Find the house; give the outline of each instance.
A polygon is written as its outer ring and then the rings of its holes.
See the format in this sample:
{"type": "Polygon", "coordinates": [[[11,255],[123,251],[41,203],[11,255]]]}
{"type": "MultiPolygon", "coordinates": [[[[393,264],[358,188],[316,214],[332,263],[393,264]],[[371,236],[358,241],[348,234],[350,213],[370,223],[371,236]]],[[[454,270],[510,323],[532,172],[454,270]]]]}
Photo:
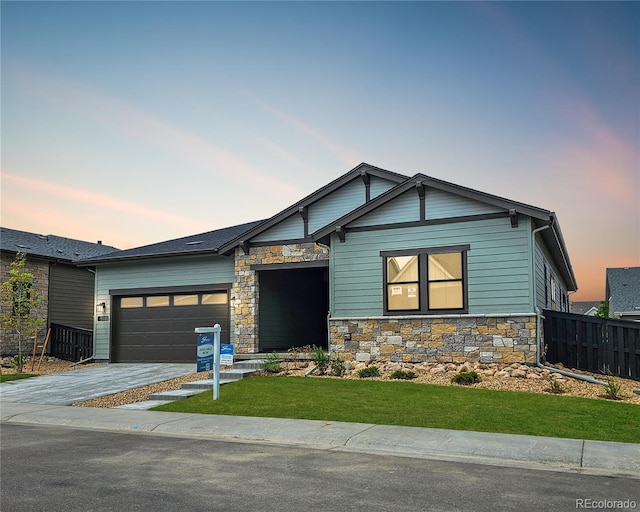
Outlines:
{"type": "Polygon", "coordinates": [[[587,316],[595,316],[600,306],[600,301],[579,301],[575,302],[570,302],[570,312],[587,316]]]}
{"type": "Polygon", "coordinates": [[[268,353],[308,345],[322,346],[346,360],[367,361],[382,357],[395,361],[421,361],[429,359],[533,362],[535,358],[538,312],[545,308],[568,311],[568,292],[578,289],[557,219],[552,212],[419,174],[409,177],[364,163],[268,219],[88,259],[79,264],[96,266],[96,298],[106,306],[95,326],[95,359],[114,361],[195,361],[194,327],[220,323],[223,341],[234,343],[236,354],[268,353]]]}
{"type": "MultiPolygon", "coordinates": [[[[93,243],[51,235],[42,235],[1,227],[0,232],[0,274],[3,282],[7,279],[17,252],[26,253],[25,271],[32,273],[34,277],[33,286],[43,300],[35,315],[44,320],[45,329],[52,324],[88,329],[93,329],[94,319],[94,273],[92,267],[78,268],[72,261],[115,252],[116,248],[99,243],[93,243]]],[[[0,352],[4,355],[11,355],[17,353],[18,341],[14,333],[2,329],[0,352]]],[[[10,306],[3,304],[3,309],[10,306]]]]}
{"type": "Polygon", "coordinates": [[[605,296],[609,305],[609,313],[611,317],[617,317],[624,320],[629,320],[640,321],[640,267],[626,267],[622,268],[606,268],[606,289],[605,296]]]}

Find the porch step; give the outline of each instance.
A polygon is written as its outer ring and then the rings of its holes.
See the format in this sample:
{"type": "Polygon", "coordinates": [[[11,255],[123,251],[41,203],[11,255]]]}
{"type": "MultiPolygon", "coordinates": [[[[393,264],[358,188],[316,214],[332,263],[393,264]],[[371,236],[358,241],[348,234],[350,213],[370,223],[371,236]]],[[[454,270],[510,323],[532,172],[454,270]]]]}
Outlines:
{"type": "Polygon", "coordinates": [[[200,389],[186,389],[182,389],[159,392],[149,395],[148,400],[160,400],[173,401],[187,398],[194,395],[201,393],[203,391],[200,389]]]}
{"type": "Polygon", "coordinates": [[[246,360],[240,360],[234,362],[233,369],[248,370],[258,370],[262,369],[262,366],[264,359],[248,359],[246,360]]]}
{"type": "MultiPolygon", "coordinates": [[[[202,390],[213,389],[214,382],[213,379],[209,379],[203,380],[189,382],[182,385],[182,389],[192,389],[199,390],[200,393],[202,390]]],[[[240,378],[228,379],[222,379],[221,377],[220,384],[221,385],[240,380],[240,378]]]]}
{"type": "MultiPolygon", "coordinates": [[[[248,375],[255,373],[256,369],[252,368],[236,368],[234,364],[234,368],[230,370],[220,370],[220,377],[221,381],[226,380],[232,381],[241,379],[248,375]]],[[[211,380],[213,377],[213,371],[210,375],[211,380]]]]}
{"type": "MultiPolygon", "coordinates": [[[[117,408],[138,409],[148,409],[152,407],[173,401],[184,399],[197,394],[201,393],[206,390],[213,390],[214,385],[213,374],[211,371],[209,379],[189,382],[183,384],[181,389],[154,393],[150,395],[147,400],[135,403],[117,407],[117,408]]],[[[254,373],[263,366],[261,358],[241,361],[235,362],[232,369],[224,370],[220,370],[220,385],[222,385],[240,380],[245,377],[254,373]]]]}

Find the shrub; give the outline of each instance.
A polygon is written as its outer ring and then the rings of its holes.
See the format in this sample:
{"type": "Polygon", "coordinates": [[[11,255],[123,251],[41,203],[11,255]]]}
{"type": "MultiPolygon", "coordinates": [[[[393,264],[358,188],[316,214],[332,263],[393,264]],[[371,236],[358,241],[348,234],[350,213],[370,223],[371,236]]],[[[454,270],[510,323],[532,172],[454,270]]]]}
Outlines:
{"type": "Polygon", "coordinates": [[[15,369],[21,369],[25,364],[27,362],[28,356],[24,355],[16,354],[12,359],[10,365],[15,369]]]}
{"type": "Polygon", "coordinates": [[[378,377],[380,374],[379,370],[377,366],[368,366],[357,371],[359,377],[361,378],[378,377]]]}
{"type": "Polygon", "coordinates": [[[469,372],[461,372],[457,374],[452,377],[451,382],[463,385],[468,385],[476,383],[480,381],[479,375],[474,370],[469,372]]]}
{"type": "Polygon", "coordinates": [[[280,372],[281,368],[280,361],[278,356],[275,350],[273,353],[268,355],[262,362],[262,369],[269,373],[276,373],[280,372]]]}
{"type": "Polygon", "coordinates": [[[618,400],[622,398],[621,393],[622,389],[621,385],[618,380],[610,376],[607,379],[607,383],[605,386],[605,398],[613,400],[618,400]]]}
{"type": "Polygon", "coordinates": [[[331,369],[330,374],[334,376],[341,377],[345,374],[346,370],[346,365],[344,361],[339,357],[331,359],[330,364],[331,369]]]}
{"type": "Polygon", "coordinates": [[[565,392],[564,386],[563,386],[561,381],[553,379],[550,382],[550,387],[549,391],[554,394],[561,394],[565,392]]]}
{"type": "Polygon", "coordinates": [[[316,347],[315,344],[309,354],[310,359],[315,363],[316,367],[320,373],[325,373],[330,363],[330,357],[328,353],[324,351],[321,347],[316,347]]]}
{"type": "Polygon", "coordinates": [[[390,376],[391,379],[402,380],[411,380],[416,378],[417,374],[416,373],[412,371],[408,371],[396,370],[390,376]]]}

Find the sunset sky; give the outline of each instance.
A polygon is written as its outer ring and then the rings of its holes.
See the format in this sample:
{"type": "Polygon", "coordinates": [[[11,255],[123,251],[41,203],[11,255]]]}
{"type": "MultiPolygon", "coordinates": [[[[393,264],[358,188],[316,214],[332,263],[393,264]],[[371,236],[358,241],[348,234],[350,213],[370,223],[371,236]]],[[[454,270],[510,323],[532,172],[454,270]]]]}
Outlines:
{"type": "Polygon", "coordinates": [[[1,1],[1,223],[3,227],[106,243],[124,249],[269,217],[363,162],[411,176],[417,172],[557,212],[580,289],[570,300],[603,300],[606,267],[640,266],[640,4],[636,2],[441,2],[21,2],[1,1]]]}

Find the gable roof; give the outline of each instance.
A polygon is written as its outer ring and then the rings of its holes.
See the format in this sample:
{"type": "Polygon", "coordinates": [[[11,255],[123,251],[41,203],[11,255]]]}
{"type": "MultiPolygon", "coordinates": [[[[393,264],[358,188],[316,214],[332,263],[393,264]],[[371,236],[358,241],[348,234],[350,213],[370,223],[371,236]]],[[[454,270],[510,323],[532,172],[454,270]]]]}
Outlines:
{"type": "Polygon", "coordinates": [[[7,253],[13,253],[22,252],[26,254],[52,260],[70,262],[77,260],[108,254],[119,251],[115,247],[104,245],[100,242],[96,243],[89,242],[52,235],[42,235],[8,228],[0,227],[0,251],[7,253]]]}
{"type": "Polygon", "coordinates": [[[219,247],[264,221],[256,221],[180,238],[121,251],[105,256],[98,256],[78,262],[82,267],[99,263],[117,262],[146,259],[150,259],[169,256],[196,255],[218,252],[219,247]]]}
{"type": "Polygon", "coordinates": [[[558,266],[569,291],[577,291],[577,284],[561,231],[554,212],[465,187],[424,175],[420,173],[408,179],[349,213],[311,234],[313,240],[319,242],[327,242],[329,235],[337,230],[344,230],[348,224],[358,219],[413,188],[433,188],[504,209],[509,214],[523,214],[532,218],[536,227],[547,225],[551,228],[541,231],[540,235],[544,239],[558,266]]]}
{"type": "Polygon", "coordinates": [[[587,315],[593,316],[599,307],[600,305],[600,301],[579,301],[575,302],[570,302],[570,311],[571,313],[587,315]]]}
{"type": "Polygon", "coordinates": [[[407,180],[408,176],[385,170],[363,162],[348,172],[289,207],[246,232],[239,237],[230,241],[220,248],[220,254],[229,254],[239,245],[246,241],[257,236],[280,222],[291,215],[327,196],[343,186],[357,179],[362,179],[368,176],[376,176],[397,183],[401,183],[407,180]]]}
{"type": "Polygon", "coordinates": [[[626,267],[622,268],[606,268],[606,292],[610,307],[610,313],[629,313],[640,314],[640,267],[626,267]]]}

